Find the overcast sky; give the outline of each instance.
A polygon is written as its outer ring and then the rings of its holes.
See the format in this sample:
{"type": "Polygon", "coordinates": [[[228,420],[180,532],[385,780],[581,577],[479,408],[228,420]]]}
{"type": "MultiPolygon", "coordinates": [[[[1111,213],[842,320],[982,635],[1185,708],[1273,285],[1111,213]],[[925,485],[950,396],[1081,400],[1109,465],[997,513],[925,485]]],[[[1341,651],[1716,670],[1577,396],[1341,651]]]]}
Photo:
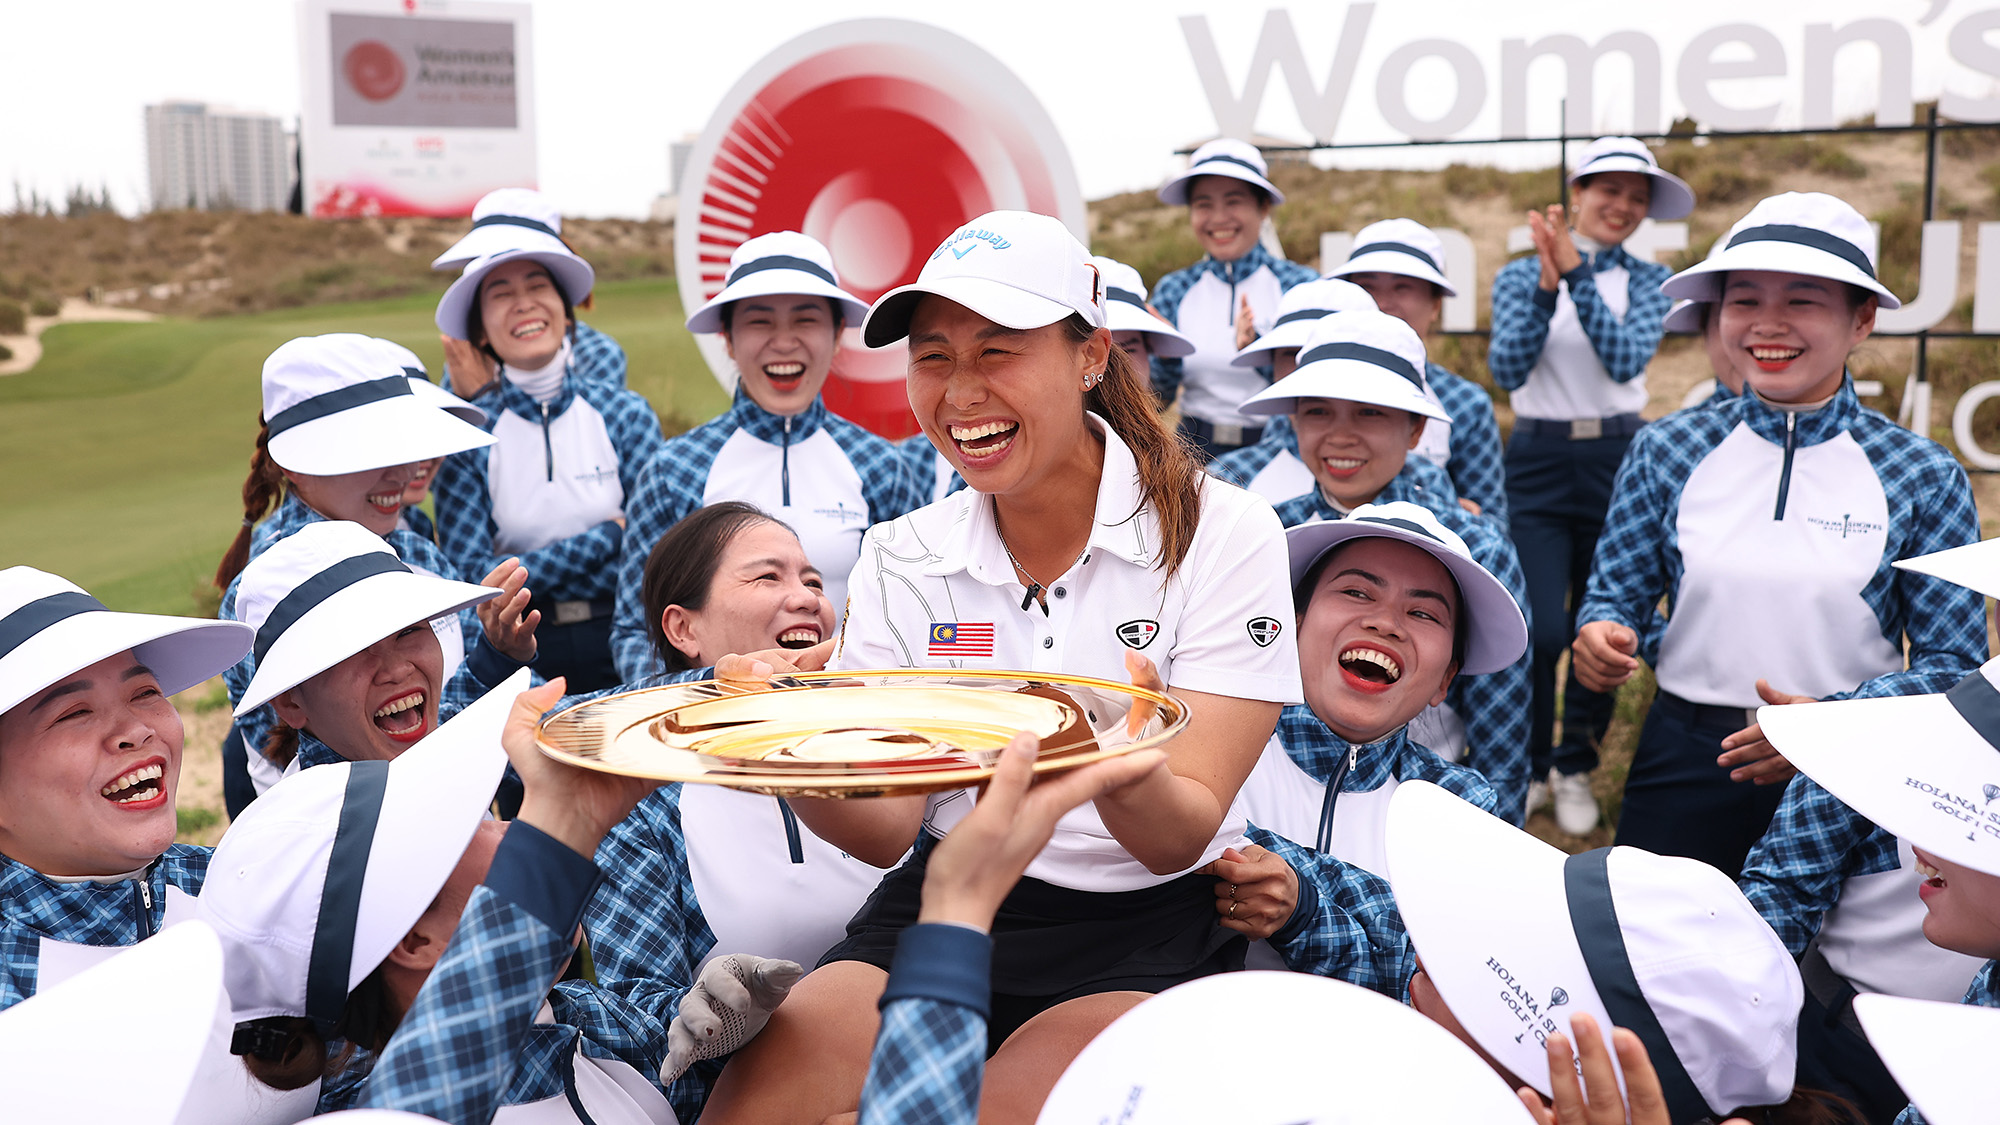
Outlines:
{"type": "MultiPolygon", "coordinates": [[[[1267,5],[1135,0],[1007,0],[1003,3],[940,3],[935,0],[762,0],[551,0],[533,3],[541,184],[573,215],[641,215],[666,186],[669,142],[703,129],[722,94],[759,58],[782,43],[835,20],[872,16],[924,20],[964,36],[1014,70],[1041,101],[1070,149],[1086,198],[1154,184],[1176,164],[1172,151],[1217,129],[1180,24],[1181,15],[1205,14],[1233,86],[1241,88],[1267,5]]],[[[33,0],[10,4],[0,40],[0,207],[11,205],[11,181],[57,195],[73,184],[104,185],[128,212],[147,202],[142,106],[165,99],[205,100],[294,118],[300,105],[295,5],[278,0],[33,0]]],[[[1572,33],[1592,42],[1612,31],[1639,29],[1660,42],[1667,113],[1677,112],[1676,67],[1687,40],[1711,26],[1747,19],[1774,32],[1785,48],[1787,76],[1718,85],[1718,94],[1740,106],[1783,100],[1782,124],[1798,120],[1804,23],[1881,16],[1907,27],[1914,39],[1916,96],[1935,97],[1940,81],[1968,97],[1993,93],[1993,82],[1948,62],[1945,36],[1961,19],[1997,6],[1994,0],[1762,0],[1679,0],[1672,4],[1384,0],[1375,8],[1337,140],[1380,140],[1395,135],[1375,111],[1374,75],[1390,52],[1414,39],[1443,35],[1469,48],[1485,70],[1486,108],[1464,135],[1497,133],[1502,38],[1572,33]]],[[[1288,6],[1315,81],[1324,81],[1348,6],[1329,0],[1288,6]]],[[[1872,106],[1876,86],[1872,50],[1843,53],[1836,108],[1843,116],[1872,106]]],[[[1454,96],[1449,71],[1434,60],[1411,71],[1409,105],[1420,115],[1436,115],[1454,96]]],[[[1621,62],[1604,66],[1597,94],[1599,128],[1627,128],[1630,81],[1621,62]]],[[[1261,132],[1306,137],[1283,81],[1274,77],[1257,123],[1261,132]]],[[[1554,66],[1530,72],[1531,131],[1549,131],[1556,125],[1554,66]]],[[[1524,164],[1549,164],[1554,153],[1521,146],[1502,158],[1524,164]]]]}

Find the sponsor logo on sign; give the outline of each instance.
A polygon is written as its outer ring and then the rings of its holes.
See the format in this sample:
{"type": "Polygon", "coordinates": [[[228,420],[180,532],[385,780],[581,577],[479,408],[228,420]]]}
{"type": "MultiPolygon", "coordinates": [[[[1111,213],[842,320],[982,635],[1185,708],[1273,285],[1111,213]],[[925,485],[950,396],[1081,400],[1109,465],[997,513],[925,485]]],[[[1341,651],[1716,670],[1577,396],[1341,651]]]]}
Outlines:
{"type": "Polygon", "coordinates": [[[1265,616],[1251,619],[1245,627],[1254,643],[1261,647],[1267,647],[1277,639],[1282,631],[1282,624],[1275,618],[1265,616]]]}
{"type": "Polygon", "coordinates": [[[1146,648],[1157,635],[1159,628],[1157,621],[1145,619],[1138,619],[1120,624],[1116,629],[1117,638],[1128,647],[1137,650],[1146,648]]]}
{"type": "Polygon", "coordinates": [[[990,657],[994,656],[995,626],[990,622],[935,622],[930,625],[928,656],[947,658],[990,657]]]}

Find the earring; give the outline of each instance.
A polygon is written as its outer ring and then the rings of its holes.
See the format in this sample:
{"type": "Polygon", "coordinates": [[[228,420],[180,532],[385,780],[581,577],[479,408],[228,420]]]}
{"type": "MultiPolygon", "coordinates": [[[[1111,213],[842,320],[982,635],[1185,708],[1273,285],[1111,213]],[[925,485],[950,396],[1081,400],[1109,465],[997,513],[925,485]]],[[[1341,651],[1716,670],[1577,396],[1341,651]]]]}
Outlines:
{"type": "Polygon", "coordinates": [[[1086,392],[1094,389],[1103,378],[1105,373],[1103,369],[1086,372],[1083,387],[1086,392]]]}

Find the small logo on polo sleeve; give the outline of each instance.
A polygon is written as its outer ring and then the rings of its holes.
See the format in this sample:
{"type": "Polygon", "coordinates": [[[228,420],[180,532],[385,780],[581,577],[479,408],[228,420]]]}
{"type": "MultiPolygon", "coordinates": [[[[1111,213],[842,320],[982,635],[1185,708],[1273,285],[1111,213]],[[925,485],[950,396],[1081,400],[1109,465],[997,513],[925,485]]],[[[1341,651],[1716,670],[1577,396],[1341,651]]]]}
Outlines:
{"type": "Polygon", "coordinates": [[[994,656],[995,628],[992,622],[935,622],[930,625],[928,655],[932,657],[951,658],[990,657],[994,656]]]}
{"type": "Polygon", "coordinates": [[[1129,648],[1141,650],[1147,647],[1157,635],[1159,627],[1157,622],[1149,619],[1137,619],[1120,624],[1115,631],[1118,639],[1129,648]]]}
{"type": "Polygon", "coordinates": [[[1269,647],[1282,633],[1282,624],[1276,618],[1261,616],[1247,622],[1246,628],[1252,641],[1260,647],[1269,647]]]}

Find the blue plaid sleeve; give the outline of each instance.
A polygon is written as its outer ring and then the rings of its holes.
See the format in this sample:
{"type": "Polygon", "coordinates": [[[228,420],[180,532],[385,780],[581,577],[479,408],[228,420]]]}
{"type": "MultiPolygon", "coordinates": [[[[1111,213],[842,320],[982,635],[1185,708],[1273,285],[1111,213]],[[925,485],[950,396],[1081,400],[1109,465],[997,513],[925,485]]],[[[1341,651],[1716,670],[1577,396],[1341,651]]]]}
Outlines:
{"type": "Polygon", "coordinates": [[[581,377],[621,389],[625,388],[627,381],[627,358],[621,346],[611,337],[581,321],[576,321],[572,341],[572,369],[581,377]]]}
{"type": "Polygon", "coordinates": [[[1247,829],[1248,838],[1290,864],[1299,881],[1299,900],[1292,917],[1268,941],[1292,970],[1340,979],[1402,1001],[1415,968],[1415,955],[1387,882],[1372,873],[1253,825],[1247,829]]]}
{"type": "MultiPolygon", "coordinates": [[[[1984,597],[1978,592],[1938,578],[1893,568],[1884,562],[1862,594],[1883,623],[1884,637],[1907,640],[1907,669],[1867,680],[1850,695],[1857,698],[1944,692],[1985,661],[1988,649],[1984,597]]],[[[1905,532],[1892,557],[1902,560],[1980,541],[1979,518],[1965,471],[1942,447],[1868,412],[1854,426],[1892,505],[1892,527],[1901,522],[1905,532]]]]}
{"type": "Polygon", "coordinates": [[[973,1125],[977,1117],[986,1051],[992,941],[985,933],[954,925],[924,924],[908,927],[901,936],[881,1002],[881,1022],[861,1100],[860,1125],[973,1125]]]}
{"type": "Polygon", "coordinates": [[[1596,265],[1588,259],[1563,277],[1582,327],[1605,370],[1616,384],[1629,382],[1643,374],[1658,348],[1663,331],[1663,320],[1671,302],[1659,288],[1671,274],[1664,266],[1638,260],[1620,249],[1612,252],[1628,272],[1628,306],[1622,318],[1605,304],[1595,284],[1596,265]]]}
{"type": "Polygon", "coordinates": [[[1490,329],[1487,362],[1495,383],[1508,391],[1520,388],[1539,359],[1556,305],[1556,294],[1539,291],[1540,264],[1538,256],[1532,255],[1506,263],[1496,274],[1490,290],[1490,329]]]}
{"type": "Polygon", "coordinates": [[[1895,870],[1900,862],[1895,837],[1874,825],[1809,778],[1799,774],[1789,784],[1767,832],[1748,855],[1739,884],[1745,896],[1795,956],[1801,955],[1818,932],[1825,914],[1837,903],[1846,878],[1895,870]]]}
{"type": "MultiPolygon", "coordinates": [[[[1171,323],[1177,324],[1178,306],[1188,290],[1200,276],[1199,270],[1193,266],[1164,275],[1151,291],[1148,302],[1154,311],[1171,323]]],[[[1176,400],[1183,375],[1183,364],[1181,358],[1169,358],[1156,355],[1151,358],[1150,379],[1158,408],[1163,410],[1176,400]]]]}
{"type": "Polygon", "coordinates": [[[1495,518],[1503,527],[1508,523],[1503,450],[1491,397],[1481,386],[1431,363],[1427,380],[1451,419],[1447,470],[1460,496],[1479,505],[1482,514],[1495,518]]]}
{"type": "MultiPolygon", "coordinates": [[[[1518,826],[1525,824],[1527,787],[1530,779],[1529,739],[1532,693],[1530,678],[1533,646],[1511,665],[1496,672],[1455,678],[1447,699],[1466,725],[1467,740],[1466,765],[1482,774],[1494,789],[1497,800],[1496,814],[1518,826]]],[[[1530,613],[1524,575],[1512,540],[1488,517],[1467,515],[1458,530],[1478,562],[1504,583],[1528,619],[1530,613]]]]}
{"type": "Polygon", "coordinates": [[[649,640],[642,595],[645,564],[656,542],[682,518],[702,505],[708,472],[718,451],[734,429],[728,414],[664,442],[627,490],[625,508],[627,524],[617,565],[616,604],[611,635],[613,657],[621,678],[629,682],[660,671],[663,667],[649,640]]]}

